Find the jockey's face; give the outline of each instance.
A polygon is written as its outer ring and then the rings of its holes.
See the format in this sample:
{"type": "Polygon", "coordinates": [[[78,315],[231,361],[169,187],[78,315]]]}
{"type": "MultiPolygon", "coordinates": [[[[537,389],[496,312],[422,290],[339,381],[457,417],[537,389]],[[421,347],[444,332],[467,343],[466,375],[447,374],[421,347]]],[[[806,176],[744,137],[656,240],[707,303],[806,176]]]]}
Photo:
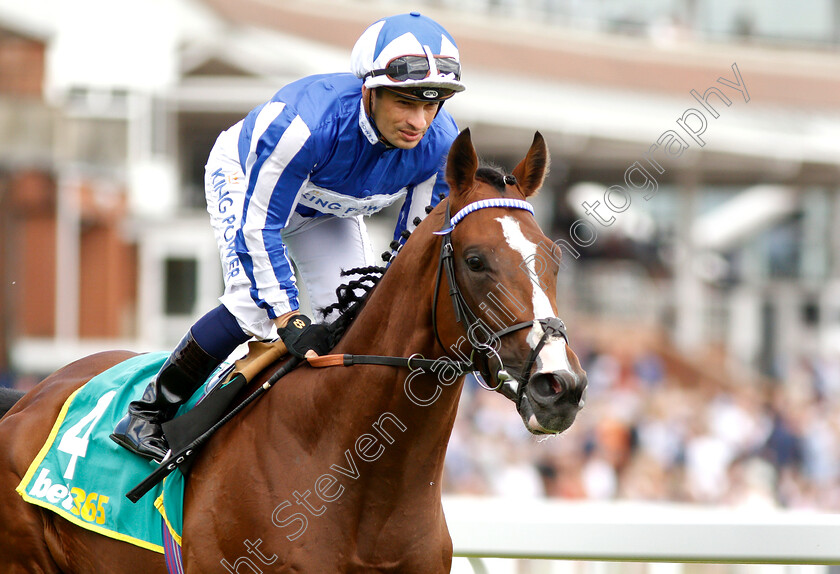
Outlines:
{"type": "Polygon", "coordinates": [[[382,137],[395,147],[402,149],[411,149],[417,146],[437,114],[439,103],[418,101],[402,97],[398,94],[387,90],[374,90],[373,95],[367,88],[363,88],[365,101],[368,106],[368,112],[372,117],[374,122],[382,137]]]}

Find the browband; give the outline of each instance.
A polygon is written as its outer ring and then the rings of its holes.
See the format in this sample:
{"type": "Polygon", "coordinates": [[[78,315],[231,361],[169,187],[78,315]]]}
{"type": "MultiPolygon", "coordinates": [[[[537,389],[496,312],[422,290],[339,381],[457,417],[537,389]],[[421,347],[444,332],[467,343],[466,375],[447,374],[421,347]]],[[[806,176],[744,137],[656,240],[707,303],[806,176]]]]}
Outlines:
{"type": "Polygon", "coordinates": [[[514,208],[525,210],[529,212],[533,215],[534,213],[533,207],[528,202],[518,199],[496,198],[491,198],[474,202],[468,205],[455,214],[450,220],[449,227],[438,231],[432,232],[437,235],[445,235],[452,232],[455,226],[467,215],[475,211],[485,208],[493,207],[514,208]]]}

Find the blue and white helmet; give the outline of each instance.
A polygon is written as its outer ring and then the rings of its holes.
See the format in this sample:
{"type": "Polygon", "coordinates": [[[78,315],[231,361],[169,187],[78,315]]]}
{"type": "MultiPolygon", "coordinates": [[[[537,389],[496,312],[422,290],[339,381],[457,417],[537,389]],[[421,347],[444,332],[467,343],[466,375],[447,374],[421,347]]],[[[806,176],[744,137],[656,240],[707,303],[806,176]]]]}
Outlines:
{"type": "Polygon", "coordinates": [[[445,99],[456,92],[464,91],[465,87],[461,82],[459,51],[453,38],[441,25],[417,12],[383,18],[371,25],[361,36],[354,46],[351,56],[351,69],[356,76],[363,79],[366,88],[387,87],[409,90],[417,99],[433,101],[445,99]]]}

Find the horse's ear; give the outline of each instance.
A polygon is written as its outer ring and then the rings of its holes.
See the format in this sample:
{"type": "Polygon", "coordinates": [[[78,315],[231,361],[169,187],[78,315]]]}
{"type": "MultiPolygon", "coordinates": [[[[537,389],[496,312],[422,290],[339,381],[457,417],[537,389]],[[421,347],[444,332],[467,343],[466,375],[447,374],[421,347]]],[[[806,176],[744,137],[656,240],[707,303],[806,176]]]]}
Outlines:
{"type": "Polygon", "coordinates": [[[547,146],[543,137],[539,132],[535,132],[534,140],[526,156],[516,167],[513,172],[521,190],[527,198],[536,193],[542,186],[549,167],[550,160],[547,146]]]}
{"type": "Polygon", "coordinates": [[[478,158],[471,140],[470,129],[466,128],[460,133],[451,146],[448,154],[446,170],[446,179],[450,189],[450,194],[455,200],[461,197],[474,186],[474,177],[478,167],[478,158]]]}

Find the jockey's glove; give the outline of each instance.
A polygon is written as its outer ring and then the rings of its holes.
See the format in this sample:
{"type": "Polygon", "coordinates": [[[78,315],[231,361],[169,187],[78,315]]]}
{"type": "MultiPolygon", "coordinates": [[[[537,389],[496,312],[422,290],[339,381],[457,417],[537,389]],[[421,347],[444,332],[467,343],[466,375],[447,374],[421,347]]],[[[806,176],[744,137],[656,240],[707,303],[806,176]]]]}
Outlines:
{"type": "Polygon", "coordinates": [[[299,358],[304,358],[307,351],[312,350],[319,355],[327,354],[332,347],[332,335],[326,324],[312,324],[311,319],[303,314],[292,317],[284,327],[278,329],[278,334],[290,353],[299,358]]]}

